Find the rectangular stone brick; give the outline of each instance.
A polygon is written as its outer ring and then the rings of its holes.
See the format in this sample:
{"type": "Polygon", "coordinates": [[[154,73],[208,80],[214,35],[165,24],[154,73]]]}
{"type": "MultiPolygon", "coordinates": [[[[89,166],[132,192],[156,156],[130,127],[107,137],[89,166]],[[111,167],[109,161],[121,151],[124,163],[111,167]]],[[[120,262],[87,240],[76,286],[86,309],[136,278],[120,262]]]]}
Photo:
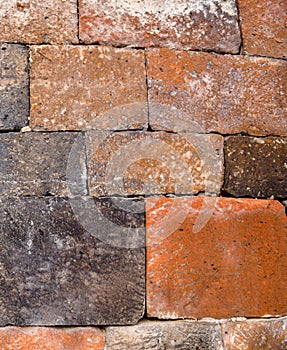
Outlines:
{"type": "Polygon", "coordinates": [[[228,193],[234,196],[269,197],[273,196],[276,197],[287,198],[287,138],[269,137],[265,138],[245,137],[227,137],[225,145],[225,181],[224,190],[228,193]]]}
{"type": "Polygon", "coordinates": [[[273,200],[265,200],[222,198],[207,202],[205,197],[180,197],[178,198],[151,198],[146,200],[147,221],[147,310],[148,316],[166,319],[183,317],[188,318],[197,318],[208,317],[221,318],[245,316],[250,317],[259,317],[265,315],[282,315],[287,313],[287,258],[286,254],[287,236],[287,220],[284,206],[273,200]]]}
{"type": "Polygon", "coordinates": [[[142,50],[118,49],[106,47],[84,46],[32,46],[31,51],[31,71],[30,75],[31,83],[31,127],[36,130],[73,130],[96,129],[114,130],[125,129],[138,129],[147,127],[147,109],[146,98],[147,94],[144,55],[142,50]]]}
{"type": "Polygon", "coordinates": [[[89,187],[90,195],[95,196],[118,195],[167,194],[165,193],[188,194],[202,192],[219,194],[223,181],[223,138],[218,135],[176,134],[161,132],[133,132],[107,133],[90,131],[87,137],[87,152],[89,187]]]}
{"type": "Polygon", "coordinates": [[[28,74],[28,50],[23,46],[11,44],[0,44],[0,83],[1,87],[0,104],[0,130],[18,130],[28,123],[29,109],[29,97],[28,74]]]}
{"type": "Polygon", "coordinates": [[[283,318],[266,320],[253,320],[242,322],[233,322],[223,323],[223,334],[225,346],[227,350],[239,350],[244,349],[248,350],[259,349],[287,349],[287,317],[283,318]]]}
{"type": "Polygon", "coordinates": [[[65,196],[70,195],[70,191],[74,195],[85,195],[87,191],[86,188],[86,169],[84,151],[84,141],[83,136],[79,133],[38,133],[29,132],[25,133],[10,133],[0,134],[0,194],[7,196],[27,196],[32,195],[39,196],[52,195],[65,196]],[[69,177],[67,176],[68,166],[73,167],[69,177]]]}
{"type": "Polygon", "coordinates": [[[223,345],[220,325],[215,323],[204,322],[170,321],[166,322],[152,321],[153,322],[145,321],[134,326],[126,327],[108,327],[107,329],[106,350],[121,350],[125,349],[136,350],[143,350],[147,349],[162,350],[160,349],[170,350],[174,349],[181,350],[223,350],[223,345]]]}
{"type": "Polygon", "coordinates": [[[18,1],[14,0],[0,0],[0,41],[5,42],[15,42],[36,44],[47,43],[60,43],[62,44],[71,42],[78,43],[77,32],[77,0],[51,0],[47,1],[29,0],[22,0],[18,1]]]}
{"type": "Polygon", "coordinates": [[[30,327],[23,328],[11,327],[6,327],[4,328],[0,328],[0,344],[1,350],[9,350],[13,349],[22,350],[64,350],[104,350],[105,335],[97,328],[77,328],[65,329],[30,327]]]}
{"type": "Polygon", "coordinates": [[[241,26],[243,37],[243,48],[245,53],[259,55],[281,58],[287,58],[287,28],[286,24],[287,18],[287,4],[285,0],[238,0],[240,14],[241,26]]]}
{"type": "Polygon", "coordinates": [[[174,0],[166,2],[160,1],[128,1],[124,0],[118,1],[112,0],[108,2],[89,0],[79,0],[80,26],[80,38],[83,42],[90,43],[97,42],[116,45],[130,45],[138,47],[146,47],[157,46],[181,49],[196,49],[238,53],[240,42],[240,37],[236,0],[204,0],[182,1],[174,0]]]}
{"type": "MultiPolygon", "coordinates": [[[[81,213],[76,211],[75,203],[62,198],[16,198],[0,198],[0,244],[1,248],[0,263],[0,301],[0,325],[106,325],[134,324],[143,316],[145,296],[145,251],[141,248],[122,248],[104,243],[103,239],[109,235],[120,236],[125,233],[123,223],[115,223],[112,229],[100,221],[89,222],[93,228],[99,230],[93,232],[84,230],[81,213]]],[[[108,208],[104,208],[102,218],[115,215],[108,208]]],[[[99,200],[93,206],[105,205],[104,200],[99,200]]],[[[87,209],[96,210],[91,206],[82,209],[88,215],[87,209]]]]}
{"type": "Polygon", "coordinates": [[[147,53],[147,59],[150,111],[150,126],[156,130],[191,130],[201,132],[217,132],[225,134],[245,133],[253,135],[287,135],[287,104],[286,93],[287,87],[286,82],[287,62],[263,58],[240,56],[219,55],[207,53],[173,51],[165,49],[149,49],[147,53]]]}

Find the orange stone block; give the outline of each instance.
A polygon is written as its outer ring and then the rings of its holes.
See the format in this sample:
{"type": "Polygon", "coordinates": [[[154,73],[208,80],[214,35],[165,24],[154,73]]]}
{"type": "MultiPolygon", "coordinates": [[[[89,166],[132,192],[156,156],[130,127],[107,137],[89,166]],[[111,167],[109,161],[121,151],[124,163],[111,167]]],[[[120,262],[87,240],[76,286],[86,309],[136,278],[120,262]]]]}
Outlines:
{"type": "Polygon", "coordinates": [[[287,349],[287,318],[285,318],[266,320],[252,320],[244,322],[230,322],[222,324],[224,342],[227,350],[243,350],[272,349],[276,349],[280,350],[287,349]]]}
{"type": "Polygon", "coordinates": [[[241,26],[243,37],[243,48],[245,53],[256,55],[260,55],[281,58],[287,58],[287,4],[286,0],[238,0],[241,26]]]}
{"type": "Polygon", "coordinates": [[[74,43],[78,43],[77,30],[77,25],[78,21],[77,14],[77,0],[51,0],[47,1],[31,0],[0,0],[0,42],[12,42],[38,44],[47,43],[56,43],[61,44],[74,43]]]}
{"type": "Polygon", "coordinates": [[[221,55],[198,52],[173,51],[166,49],[148,49],[147,54],[147,60],[150,112],[150,126],[157,130],[174,130],[182,128],[186,131],[190,129],[201,132],[217,132],[225,134],[234,134],[242,132],[252,135],[287,135],[287,101],[286,97],[287,85],[286,75],[287,69],[287,61],[254,57],[221,55]],[[170,109],[159,108],[158,105],[171,105],[177,108],[177,113],[170,109]]]}
{"type": "Polygon", "coordinates": [[[144,54],[142,50],[117,49],[107,47],[85,46],[43,46],[32,46],[30,50],[31,69],[30,73],[31,85],[31,108],[30,115],[31,127],[35,130],[66,130],[105,129],[109,130],[130,129],[140,129],[147,126],[146,77],[144,62],[144,54]]]}
{"type": "Polygon", "coordinates": [[[205,202],[206,197],[159,198],[146,199],[147,247],[147,312],[150,317],[166,318],[198,318],[207,317],[222,318],[242,316],[251,317],[259,317],[265,315],[281,315],[287,313],[287,220],[284,207],[278,201],[268,200],[218,198],[208,207],[205,202]]]}
{"type": "Polygon", "coordinates": [[[45,328],[31,327],[27,328],[7,327],[5,328],[0,328],[0,346],[1,350],[28,350],[63,350],[61,349],[70,350],[104,350],[105,335],[98,329],[94,328],[60,329],[45,328]]]}

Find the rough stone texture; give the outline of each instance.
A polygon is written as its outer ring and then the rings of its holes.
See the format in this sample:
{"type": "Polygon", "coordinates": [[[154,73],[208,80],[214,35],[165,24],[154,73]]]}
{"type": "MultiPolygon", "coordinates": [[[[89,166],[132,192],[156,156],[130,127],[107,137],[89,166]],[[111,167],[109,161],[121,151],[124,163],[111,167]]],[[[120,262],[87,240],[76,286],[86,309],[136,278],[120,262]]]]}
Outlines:
{"type": "Polygon", "coordinates": [[[287,28],[286,24],[287,18],[287,4],[285,0],[238,0],[240,14],[241,26],[243,37],[243,48],[245,53],[251,54],[268,56],[280,58],[287,58],[287,28]]]}
{"type": "Polygon", "coordinates": [[[51,0],[47,1],[29,0],[0,0],[0,41],[5,42],[16,42],[37,44],[44,43],[67,43],[71,42],[78,43],[77,34],[77,0],[51,0]]]}
{"type": "Polygon", "coordinates": [[[145,321],[135,326],[125,327],[109,327],[107,331],[106,350],[121,350],[125,349],[136,350],[143,350],[147,349],[162,350],[160,349],[170,350],[174,349],[181,350],[223,350],[223,346],[220,325],[215,323],[178,321],[164,322],[147,322],[145,321]]]}
{"type": "Polygon", "coordinates": [[[110,130],[142,128],[147,125],[146,80],[143,50],[118,49],[105,47],[83,46],[43,46],[32,46],[31,51],[31,128],[38,130],[61,130],[106,129],[110,130]]]}
{"type": "Polygon", "coordinates": [[[99,330],[95,328],[59,329],[30,327],[26,328],[6,327],[8,328],[0,328],[0,344],[1,350],[27,350],[25,349],[34,350],[80,350],[104,350],[104,334],[99,330]]]}
{"type": "Polygon", "coordinates": [[[129,195],[170,193],[185,194],[192,194],[202,191],[219,194],[223,179],[223,158],[222,154],[223,138],[217,135],[176,134],[161,132],[135,132],[105,133],[92,131],[88,132],[87,143],[88,172],[90,194],[94,196],[111,195],[129,195]]]}
{"type": "Polygon", "coordinates": [[[80,0],[80,39],[88,43],[97,42],[118,45],[130,45],[140,47],[158,46],[181,49],[198,49],[237,53],[240,45],[240,35],[238,25],[238,14],[235,0],[197,0],[189,1],[185,0],[159,1],[137,1],[117,0],[108,1],[80,0]]]}
{"type": "MultiPolygon", "coordinates": [[[[142,316],[144,309],[145,287],[145,253],[143,249],[123,249],[104,244],[94,236],[85,231],[72,210],[68,201],[62,198],[0,198],[0,244],[1,248],[0,265],[0,301],[1,325],[100,325],[105,324],[114,325],[136,323],[142,316]]],[[[118,235],[123,228],[117,225],[118,235]]],[[[98,222],[93,222],[96,227],[98,222]]],[[[104,226],[99,228],[104,231],[104,226]]]]}
{"type": "Polygon", "coordinates": [[[264,138],[242,137],[230,137],[226,139],[225,148],[225,181],[224,190],[230,194],[237,197],[243,196],[262,197],[280,197],[287,198],[287,138],[278,138],[272,137],[264,138]]]}
{"type": "Polygon", "coordinates": [[[282,350],[287,348],[287,318],[280,318],[282,319],[264,320],[255,320],[244,322],[229,322],[222,325],[223,329],[223,334],[225,345],[227,350],[239,350],[243,349],[250,350],[264,349],[265,350],[276,350],[274,349],[282,350]]]}
{"type": "Polygon", "coordinates": [[[149,49],[147,53],[148,67],[149,100],[151,104],[150,113],[150,126],[155,129],[174,130],[176,125],[180,131],[179,119],[186,130],[197,129],[208,132],[214,131],[226,134],[238,133],[242,132],[253,135],[267,135],[271,134],[285,136],[287,135],[287,101],[286,97],[287,83],[286,76],[287,62],[273,59],[238,56],[221,55],[206,53],[173,51],[166,49],[149,49]],[[178,109],[177,114],[173,111],[167,114],[165,109],[157,108],[157,103],[164,105],[172,105],[178,109]]]}
{"type": "Polygon", "coordinates": [[[28,75],[27,69],[28,57],[28,52],[25,47],[18,45],[0,44],[0,130],[8,130],[19,129],[28,123],[29,109],[29,98],[28,75]]]}
{"type": "Polygon", "coordinates": [[[198,318],[207,317],[223,318],[240,316],[259,317],[267,314],[272,315],[287,314],[287,259],[286,255],[287,233],[287,220],[284,207],[278,201],[248,199],[218,198],[214,205],[213,212],[209,221],[198,231],[193,230],[197,221],[207,210],[203,202],[203,197],[186,198],[182,196],[178,201],[189,203],[189,210],[179,225],[176,217],[173,223],[173,231],[165,237],[161,237],[163,231],[169,228],[164,218],[176,200],[170,198],[152,199],[146,199],[147,221],[147,308],[148,316],[162,318],[194,317],[198,318]]]}
{"type": "Polygon", "coordinates": [[[12,133],[0,134],[0,193],[2,196],[31,195],[39,196],[50,195],[67,196],[69,193],[69,187],[73,186],[73,195],[86,194],[86,172],[84,154],[84,141],[82,136],[77,133],[29,133],[12,133]],[[74,179],[71,176],[68,183],[66,175],[69,156],[74,143],[78,137],[78,143],[81,148],[77,153],[81,156],[74,171],[74,179]]]}

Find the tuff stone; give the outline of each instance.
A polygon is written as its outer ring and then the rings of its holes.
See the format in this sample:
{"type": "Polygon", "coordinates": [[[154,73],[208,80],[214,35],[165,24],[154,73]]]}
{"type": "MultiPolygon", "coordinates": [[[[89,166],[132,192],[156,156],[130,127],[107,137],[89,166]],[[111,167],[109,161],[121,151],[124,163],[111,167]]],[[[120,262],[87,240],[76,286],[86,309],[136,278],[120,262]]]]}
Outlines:
{"type": "Polygon", "coordinates": [[[238,2],[240,13],[241,26],[243,37],[243,51],[248,54],[268,56],[280,58],[287,58],[287,28],[286,24],[287,14],[287,5],[285,0],[269,0],[265,1],[249,0],[239,0],[238,2]]]}
{"type": "MultiPolygon", "coordinates": [[[[105,244],[95,236],[84,230],[77,216],[72,210],[69,201],[63,198],[41,198],[26,197],[22,198],[0,198],[0,244],[1,248],[0,265],[0,299],[1,325],[16,325],[20,326],[35,325],[105,325],[134,324],[141,318],[144,310],[145,288],[145,252],[142,248],[126,249],[105,244]]],[[[122,227],[118,224],[117,229],[118,236],[122,231],[122,227]]],[[[99,224],[94,220],[94,227],[99,224]]],[[[103,231],[104,227],[98,227],[103,231]]]]}
{"type": "Polygon", "coordinates": [[[0,107],[0,130],[18,130],[28,123],[29,109],[29,98],[28,75],[27,69],[28,57],[28,50],[23,46],[11,44],[0,44],[0,80],[1,88],[0,107]]]}
{"type": "Polygon", "coordinates": [[[73,130],[96,129],[112,130],[131,129],[140,129],[147,126],[147,110],[146,97],[147,93],[144,60],[144,54],[142,50],[119,49],[108,47],[82,46],[44,46],[34,46],[30,49],[31,59],[31,70],[30,74],[31,84],[31,118],[30,127],[35,130],[73,130]]]}
{"type": "Polygon", "coordinates": [[[224,134],[244,133],[257,136],[264,135],[271,135],[287,136],[287,129],[286,116],[287,110],[286,87],[286,77],[287,61],[255,57],[222,55],[198,52],[192,52],[174,51],[166,49],[147,49],[147,64],[150,110],[150,126],[156,130],[197,130],[197,132],[218,132],[224,134]],[[161,108],[157,105],[166,105],[166,108],[161,108]]]}
{"type": "Polygon", "coordinates": [[[150,349],[159,350],[163,349],[168,350],[176,349],[181,350],[189,349],[190,350],[223,350],[223,345],[220,325],[215,323],[199,322],[177,321],[160,322],[156,321],[144,321],[137,325],[128,327],[107,327],[106,349],[111,350],[121,350],[125,349],[138,350],[150,349]]]}
{"type": "Polygon", "coordinates": [[[51,0],[47,1],[29,0],[0,0],[0,41],[5,42],[15,42],[36,44],[49,43],[59,43],[63,44],[72,42],[77,43],[77,0],[51,0]]]}
{"type": "Polygon", "coordinates": [[[146,198],[147,252],[147,313],[149,317],[166,318],[194,318],[211,317],[216,318],[239,317],[261,317],[265,315],[285,315],[287,308],[287,299],[286,286],[287,278],[286,259],[287,219],[283,205],[273,200],[219,198],[208,206],[204,201],[204,197],[182,197],[178,198],[146,198]]]}
{"type": "Polygon", "coordinates": [[[225,52],[237,53],[240,45],[240,34],[238,24],[238,17],[236,1],[232,0],[223,1],[219,0],[204,0],[184,1],[174,0],[165,3],[159,0],[150,2],[142,1],[129,1],[125,0],[104,2],[89,0],[80,0],[79,5],[80,23],[79,21],[80,40],[87,43],[97,42],[115,45],[132,45],[138,47],[144,47],[157,46],[181,49],[192,49],[211,50],[225,52]]]}
{"type": "Polygon", "coordinates": [[[91,196],[159,194],[173,193],[180,194],[193,194],[202,192],[219,194],[223,180],[223,158],[222,154],[223,138],[218,135],[176,134],[161,132],[122,132],[114,133],[90,131],[87,137],[87,149],[89,192],[91,196]]]}
{"type": "Polygon", "coordinates": [[[287,349],[287,317],[283,318],[266,320],[253,320],[242,322],[230,322],[222,324],[223,335],[225,346],[227,350],[235,350],[244,349],[248,350],[263,349],[287,349]]]}
{"type": "Polygon", "coordinates": [[[64,329],[32,327],[19,328],[15,327],[6,327],[4,328],[0,328],[0,346],[2,350],[20,349],[22,350],[26,349],[33,350],[58,350],[62,349],[69,350],[104,350],[104,334],[99,329],[86,327],[87,328],[78,328],[64,329]]]}
{"type": "MultiPolygon", "coordinates": [[[[28,132],[26,133],[10,133],[0,134],[0,194],[6,196],[43,196],[47,195],[66,196],[70,194],[70,189],[73,188],[73,195],[85,195],[87,191],[86,188],[86,173],[84,153],[84,141],[82,135],[75,133],[36,133],[28,132]],[[77,139],[77,147],[74,151],[74,161],[78,166],[73,168],[73,175],[68,179],[66,175],[70,154],[77,139]]],[[[70,161],[70,167],[74,162],[70,161]]]]}
{"type": "Polygon", "coordinates": [[[227,137],[225,144],[225,181],[224,190],[230,194],[237,197],[243,196],[260,197],[268,197],[287,198],[287,138],[270,137],[264,138],[244,137],[240,136],[238,137],[227,137]]]}

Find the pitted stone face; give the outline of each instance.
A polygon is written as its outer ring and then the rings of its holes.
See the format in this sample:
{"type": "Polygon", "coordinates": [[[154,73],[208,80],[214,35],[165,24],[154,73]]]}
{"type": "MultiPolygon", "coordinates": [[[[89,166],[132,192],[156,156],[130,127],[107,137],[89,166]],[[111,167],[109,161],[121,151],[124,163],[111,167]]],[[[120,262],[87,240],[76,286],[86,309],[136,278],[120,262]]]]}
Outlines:
{"type": "Polygon", "coordinates": [[[77,43],[77,0],[51,0],[47,1],[29,0],[22,0],[18,1],[14,0],[0,0],[0,41],[4,42],[39,43],[77,43]]]}
{"type": "Polygon", "coordinates": [[[97,42],[110,43],[118,45],[151,46],[160,46],[174,48],[201,49],[208,49],[217,51],[238,52],[240,41],[240,37],[238,25],[238,16],[236,4],[234,0],[223,1],[219,0],[195,0],[191,1],[183,0],[162,1],[158,0],[154,1],[149,0],[133,1],[124,0],[120,1],[113,0],[108,2],[88,0],[80,0],[80,39],[85,42],[97,42]]]}

